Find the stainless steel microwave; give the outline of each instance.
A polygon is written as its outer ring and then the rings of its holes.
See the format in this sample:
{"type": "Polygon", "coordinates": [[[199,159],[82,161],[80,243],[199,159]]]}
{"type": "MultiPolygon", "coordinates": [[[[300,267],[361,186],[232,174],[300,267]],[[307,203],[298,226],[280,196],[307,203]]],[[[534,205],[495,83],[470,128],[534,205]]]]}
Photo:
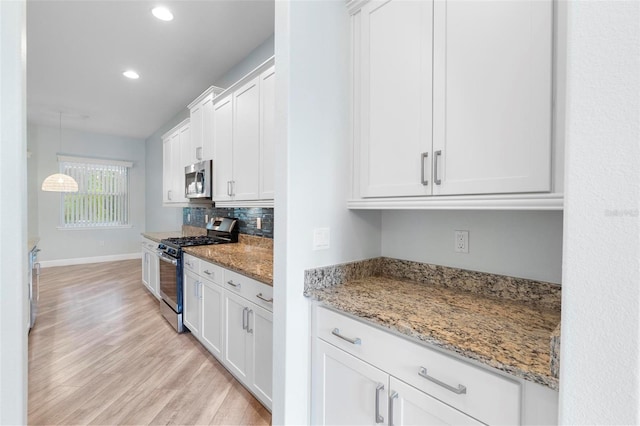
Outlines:
{"type": "Polygon", "coordinates": [[[206,160],[185,167],[185,197],[191,199],[211,199],[212,195],[212,160],[206,160]]]}

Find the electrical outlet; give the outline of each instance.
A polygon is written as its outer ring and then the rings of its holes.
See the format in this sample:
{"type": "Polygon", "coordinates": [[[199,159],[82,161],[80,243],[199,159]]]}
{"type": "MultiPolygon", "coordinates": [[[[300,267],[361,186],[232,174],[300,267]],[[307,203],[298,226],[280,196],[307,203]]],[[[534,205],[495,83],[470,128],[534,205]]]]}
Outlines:
{"type": "Polygon", "coordinates": [[[330,245],[330,228],[315,228],[313,234],[313,250],[329,249],[330,245]]]}
{"type": "Polygon", "coordinates": [[[460,253],[469,253],[469,231],[463,230],[455,230],[454,233],[454,251],[460,253]]]}
{"type": "Polygon", "coordinates": [[[191,213],[187,214],[187,222],[190,223],[191,223],[191,214],[189,214],[191,213]]]}
{"type": "Polygon", "coordinates": [[[209,218],[208,214],[205,214],[205,223],[208,223],[209,222],[209,218]]]}
{"type": "Polygon", "coordinates": [[[256,217],[256,228],[259,230],[263,229],[262,228],[262,220],[259,216],[257,219],[256,217]]]}

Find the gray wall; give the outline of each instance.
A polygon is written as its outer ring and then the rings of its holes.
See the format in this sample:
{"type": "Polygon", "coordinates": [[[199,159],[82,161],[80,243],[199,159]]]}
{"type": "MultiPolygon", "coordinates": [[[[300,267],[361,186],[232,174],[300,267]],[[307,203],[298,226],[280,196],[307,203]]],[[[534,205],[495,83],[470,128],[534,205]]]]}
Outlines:
{"type": "Polygon", "coordinates": [[[562,265],[562,251],[563,219],[562,212],[492,211],[385,211],[382,215],[382,255],[384,256],[473,270],[558,283],[561,283],[562,265]],[[454,230],[469,230],[469,253],[454,253],[454,230]]]}
{"type": "MultiPolygon", "coordinates": [[[[130,254],[140,252],[140,234],[145,228],[145,145],[143,140],[63,129],[62,136],[62,153],[79,156],[125,160],[134,162],[130,176],[130,222],[132,228],[72,230],[60,230],[60,193],[38,191],[38,230],[40,238],[39,246],[42,250],[39,260],[46,261],[130,254]]],[[[60,151],[60,142],[59,129],[53,127],[30,125],[29,132],[30,143],[34,143],[37,148],[37,181],[41,182],[49,175],[59,171],[57,155],[60,151]]]]}
{"type": "MultiPolygon", "coordinates": [[[[184,119],[189,117],[189,111],[186,107],[177,115],[146,139],[145,143],[146,149],[146,162],[147,166],[146,173],[147,190],[145,195],[147,208],[146,215],[146,231],[153,232],[173,231],[180,230],[183,222],[182,208],[176,207],[162,207],[162,187],[163,165],[162,158],[163,154],[161,136],[184,119]]],[[[272,35],[253,51],[244,59],[229,70],[219,79],[211,84],[219,87],[227,88],[273,55],[274,50],[274,39],[272,35]]],[[[207,88],[203,87],[203,91],[207,88]]]]}

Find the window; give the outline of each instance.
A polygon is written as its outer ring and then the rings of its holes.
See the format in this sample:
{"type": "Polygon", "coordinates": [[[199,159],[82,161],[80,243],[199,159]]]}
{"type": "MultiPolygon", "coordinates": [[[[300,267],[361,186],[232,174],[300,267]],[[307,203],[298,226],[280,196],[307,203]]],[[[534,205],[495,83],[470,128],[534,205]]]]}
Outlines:
{"type": "Polygon", "coordinates": [[[78,184],[78,193],[63,193],[61,205],[61,227],[67,229],[76,229],[100,227],[121,227],[129,225],[129,169],[133,166],[130,162],[63,156],[59,156],[60,173],[66,174],[74,178],[78,184]]]}

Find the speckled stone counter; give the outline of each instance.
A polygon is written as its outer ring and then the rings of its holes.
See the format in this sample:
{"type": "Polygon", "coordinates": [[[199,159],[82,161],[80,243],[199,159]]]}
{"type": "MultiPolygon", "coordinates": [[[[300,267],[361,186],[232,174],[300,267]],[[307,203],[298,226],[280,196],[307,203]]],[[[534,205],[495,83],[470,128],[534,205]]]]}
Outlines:
{"type": "Polygon", "coordinates": [[[190,247],[184,248],[184,252],[247,276],[263,283],[273,286],[273,253],[272,240],[265,238],[240,235],[239,243],[190,247]]]}
{"type": "Polygon", "coordinates": [[[169,232],[148,232],[140,233],[143,237],[159,243],[162,239],[178,237],[182,237],[183,235],[181,231],[173,231],[169,232]]]}
{"type": "Polygon", "coordinates": [[[31,251],[32,250],[36,247],[40,240],[40,238],[38,237],[30,237],[27,241],[27,251],[31,251]]]}
{"type": "Polygon", "coordinates": [[[560,321],[560,287],[553,284],[532,281],[386,258],[365,261],[308,271],[305,275],[305,295],[316,299],[328,306],[425,343],[431,344],[533,382],[557,389],[558,381],[551,369],[551,336],[560,321]]]}

